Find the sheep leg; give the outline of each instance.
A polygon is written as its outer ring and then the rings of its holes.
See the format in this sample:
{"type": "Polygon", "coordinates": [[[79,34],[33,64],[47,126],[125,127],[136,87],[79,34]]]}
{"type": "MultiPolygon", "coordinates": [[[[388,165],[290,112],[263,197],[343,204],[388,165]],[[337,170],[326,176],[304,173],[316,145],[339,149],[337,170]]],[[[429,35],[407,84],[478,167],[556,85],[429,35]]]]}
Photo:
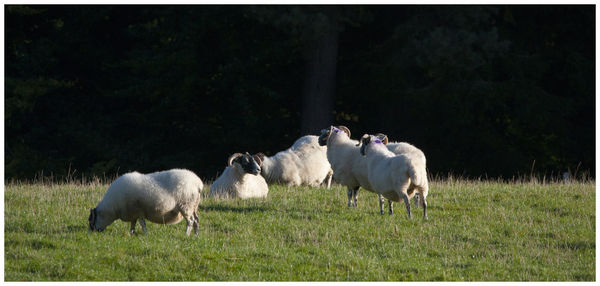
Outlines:
{"type": "Polygon", "coordinates": [[[415,208],[419,208],[420,204],[420,200],[419,195],[418,193],[416,196],[415,194],[413,201],[414,199],[415,208]]]}
{"type": "Polygon", "coordinates": [[[380,214],[383,215],[384,213],[383,204],[384,206],[384,199],[382,195],[380,194],[378,194],[379,203],[380,209],[380,214]]]}
{"type": "Polygon", "coordinates": [[[393,202],[390,200],[388,200],[389,206],[389,214],[392,215],[393,213],[393,202]]]}
{"type": "Polygon", "coordinates": [[[328,173],[327,178],[326,176],[327,185],[327,189],[330,189],[331,185],[331,183],[333,175],[333,170],[330,170],[328,173]]]}
{"type": "Polygon", "coordinates": [[[193,225],[194,233],[197,234],[198,234],[199,220],[196,212],[194,212],[193,215],[194,222],[193,225]]]}
{"type": "Polygon", "coordinates": [[[422,196],[421,201],[421,202],[423,209],[424,214],[423,218],[426,220],[428,219],[427,214],[427,204],[425,196],[421,193],[418,194],[421,196],[422,196]]]}
{"type": "Polygon", "coordinates": [[[145,234],[147,233],[146,224],[144,218],[140,218],[139,221],[142,228],[143,233],[145,234]]]}
{"type": "Polygon", "coordinates": [[[357,207],[357,197],[360,186],[354,187],[356,188],[347,187],[348,205],[348,207],[357,207]]]}
{"type": "Polygon", "coordinates": [[[403,197],[407,212],[409,220],[410,219],[411,219],[410,203],[409,198],[407,194],[403,192],[401,196],[403,197]]]}
{"type": "Polygon", "coordinates": [[[186,230],[186,234],[188,237],[191,233],[192,229],[194,229],[196,235],[198,232],[198,219],[197,215],[195,211],[193,211],[192,214],[190,214],[182,213],[186,220],[187,225],[186,230]]]}
{"type": "Polygon", "coordinates": [[[130,227],[129,234],[132,235],[135,233],[135,229],[136,223],[137,220],[133,220],[135,221],[132,221],[130,227]]]}
{"type": "Polygon", "coordinates": [[[185,218],[186,220],[187,225],[186,230],[186,234],[188,237],[191,233],[193,226],[193,217],[186,216],[185,218]]]}
{"type": "Polygon", "coordinates": [[[348,207],[351,207],[352,203],[352,191],[348,186],[347,190],[348,202],[348,207]]]}

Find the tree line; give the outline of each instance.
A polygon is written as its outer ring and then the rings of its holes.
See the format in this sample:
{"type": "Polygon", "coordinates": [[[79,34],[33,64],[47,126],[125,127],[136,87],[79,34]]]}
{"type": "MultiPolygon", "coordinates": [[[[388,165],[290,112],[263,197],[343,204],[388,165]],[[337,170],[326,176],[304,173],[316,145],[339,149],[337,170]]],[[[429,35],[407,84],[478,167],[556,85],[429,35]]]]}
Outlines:
{"type": "Polygon", "coordinates": [[[5,5],[5,178],[30,179],[43,170],[60,176],[77,169],[78,174],[95,175],[122,173],[132,170],[147,172],[177,167],[191,169],[203,178],[212,179],[223,170],[227,156],[235,152],[262,152],[270,156],[290,146],[299,136],[317,133],[331,124],[348,126],[356,139],[364,133],[385,132],[391,140],[411,142],[425,152],[431,174],[453,173],[465,176],[509,177],[533,172],[556,175],[569,170],[595,172],[595,11],[593,5],[529,6],[386,6],[376,5],[354,6],[237,6],[197,5],[193,6],[33,5],[5,5]]]}

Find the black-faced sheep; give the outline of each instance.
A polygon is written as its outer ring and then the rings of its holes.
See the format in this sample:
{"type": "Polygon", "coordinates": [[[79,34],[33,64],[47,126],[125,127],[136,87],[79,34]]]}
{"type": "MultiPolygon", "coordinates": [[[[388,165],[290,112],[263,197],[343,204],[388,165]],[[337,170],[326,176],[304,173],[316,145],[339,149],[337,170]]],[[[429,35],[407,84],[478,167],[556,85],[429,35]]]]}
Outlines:
{"type": "Polygon", "coordinates": [[[252,156],[248,154],[235,153],[229,157],[227,166],[221,176],[214,181],[210,188],[209,196],[219,197],[234,198],[238,197],[243,199],[257,197],[266,197],[268,193],[268,186],[264,178],[260,175],[262,162],[258,156],[252,156]]]}

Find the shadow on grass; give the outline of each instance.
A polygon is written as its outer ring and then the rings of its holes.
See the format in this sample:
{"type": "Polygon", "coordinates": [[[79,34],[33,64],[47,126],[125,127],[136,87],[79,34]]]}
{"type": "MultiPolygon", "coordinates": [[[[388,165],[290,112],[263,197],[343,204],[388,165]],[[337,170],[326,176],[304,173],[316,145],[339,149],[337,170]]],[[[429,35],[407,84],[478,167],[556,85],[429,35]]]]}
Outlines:
{"type": "Polygon", "coordinates": [[[59,228],[44,228],[27,224],[23,225],[5,225],[5,233],[24,233],[31,234],[35,233],[42,234],[57,234],[72,233],[76,233],[88,230],[88,226],[83,224],[79,225],[69,225],[63,226],[59,228]]]}
{"type": "Polygon", "coordinates": [[[219,205],[215,205],[213,206],[199,206],[198,210],[202,212],[209,211],[229,212],[242,213],[263,212],[267,211],[270,209],[268,208],[255,206],[245,207],[223,206],[219,205]]]}

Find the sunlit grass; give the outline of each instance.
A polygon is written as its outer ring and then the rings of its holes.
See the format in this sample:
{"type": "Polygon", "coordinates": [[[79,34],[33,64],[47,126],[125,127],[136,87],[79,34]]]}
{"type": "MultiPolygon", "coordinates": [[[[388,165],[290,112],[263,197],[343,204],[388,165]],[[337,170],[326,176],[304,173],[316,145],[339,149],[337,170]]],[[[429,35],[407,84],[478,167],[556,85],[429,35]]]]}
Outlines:
{"type": "Polygon", "coordinates": [[[403,205],[396,203],[394,215],[380,215],[376,195],[360,190],[358,208],[346,208],[346,190],[338,185],[329,190],[322,188],[271,186],[267,199],[231,200],[205,198],[199,207],[200,231],[197,236],[185,237],[185,222],[168,226],[148,223],[148,234],[128,235],[129,224],[117,220],[102,233],[87,233],[88,211],[99,202],[107,188],[107,184],[9,184],[5,188],[5,281],[55,281],[60,280],[107,281],[262,281],[403,281],[407,280],[486,281],[588,281],[595,280],[595,182],[564,184],[540,184],[453,180],[431,182],[427,222],[422,220],[422,209],[413,209],[413,220],[408,220],[403,205]]]}

